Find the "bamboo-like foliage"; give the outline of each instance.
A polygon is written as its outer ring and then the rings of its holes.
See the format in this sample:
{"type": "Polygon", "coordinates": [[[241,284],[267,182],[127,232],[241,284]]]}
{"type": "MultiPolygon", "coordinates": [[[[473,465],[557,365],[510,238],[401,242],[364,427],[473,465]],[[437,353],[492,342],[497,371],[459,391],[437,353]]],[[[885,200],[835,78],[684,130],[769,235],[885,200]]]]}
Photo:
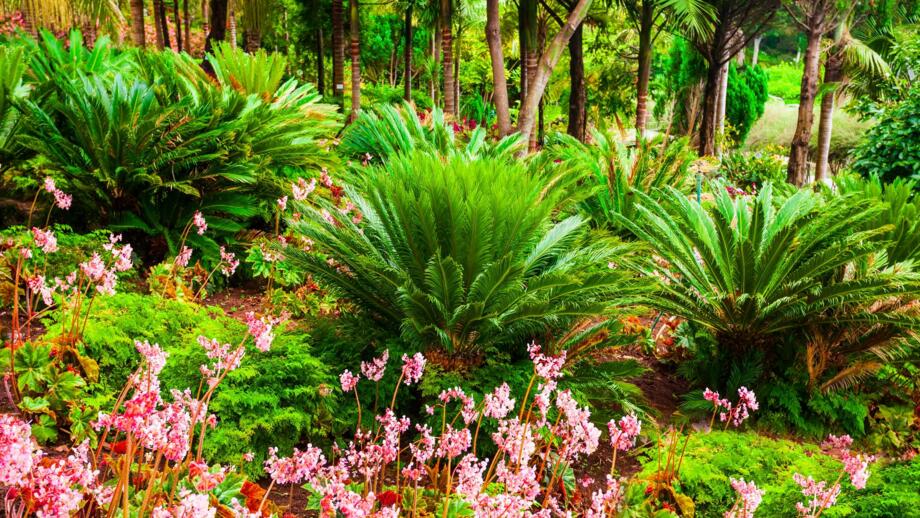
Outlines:
{"type": "Polygon", "coordinates": [[[345,191],[363,216],[361,224],[337,215],[333,224],[326,214],[338,215],[336,208],[322,203],[315,207],[297,207],[304,219],[290,223],[295,232],[314,241],[319,252],[286,251],[289,262],[313,275],[358,304],[383,325],[423,349],[434,348],[457,357],[476,356],[500,346],[520,347],[528,337],[550,335],[584,317],[607,314],[611,307],[627,302],[640,284],[627,269],[607,266],[630,254],[634,247],[590,232],[583,216],[574,215],[555,222],[553,217],[570,196],[568,183],[554,187],[552,181],[523,167],[494,159],[469,160],[460,154],[446,158],[422,153],[392,158],[385,166],[364,170],[345,191]]]}
{"type": "Polygon", "coordinates": [[[582,207],[597,224],[623,234],[624,230],[613,215],[618,214],[631,220],[635,217],[637,199],[633,192],[639,191],[654,197],[665,187],[672,187],[682,192],[689,193],[694,183],[694,177],[690,169],[693,156],[686,138],[667,143],[640,142],[636,147],[630,147],[612,132],[602,132],[596,129],[591,132],[591,144],[585,144],[568,135],[556,134],[548,141],[546,152],[565,166],[584,174],[597,187],[596,194],[586,199],[582,207]]]}
{"type": "MultiPolygon", "coordinates": [[[[715,334],[721,346],[736,354],[757,349],[769,351],[781,335],[802,337],[807,324],[827,333],[839,326],[873,326],[886,323],[906,330],[916,327],[918,321],[886,304],[894,299],[917,299],[919,277],[905,268],[875,263],[879,246],[877,239],[892,228],[873,226],[885,206],[859,197],[843,196],[824,201],[823,196],[803,190],[777,201],[769,184],[755,197],[732,197],[720,189],[711,205],[701,205],[675,189],[667,189],[660,202],[638,191],[638,218],[634,221],[618,216],[622,224],[654,248],[656,256],[634,265],[641,271],[659,278],[659,288],[645,299],[648,304],[705,326],[715,334]]],[[[849,340],[843,350],[856,346],[849,340]]]]}
{"type": "Polygon", "coordinates": [[[22,129],[23,119],[17,104],[28,96],[28,88],[23,82],[23,76],[26,70],[24,49],[20,47],[8,47],[0,47],[0,171],[8,163],[10,158],[17,153],[18,143],[18,135],[22,129]]]}

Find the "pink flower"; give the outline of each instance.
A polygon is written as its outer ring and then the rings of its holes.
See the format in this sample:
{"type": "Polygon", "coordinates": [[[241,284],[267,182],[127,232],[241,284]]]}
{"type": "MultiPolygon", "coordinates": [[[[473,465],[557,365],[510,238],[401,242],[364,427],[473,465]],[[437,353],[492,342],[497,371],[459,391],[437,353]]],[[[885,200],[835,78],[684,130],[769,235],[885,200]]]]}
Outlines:
{"type": "Polygon", "coordinates": [[[765,491],[758,489],[754,482],[746,482],[743,478],[738,480],[731,478],[731,485],[738,495],[738,500],[729,511],[724,514],[724,518],[754,518],[754,514],[761,502],[765,491]]]}
{"type": "Polygon", "coordinates": [[[637,438],[641,431],[641,422],[633,413],[622,417],[618,424],[615,420],[608,421],[608,429],[610,436],[611,446],[615,449],[622,451],[627,451],[635,446],[637,438]]]}
{"type": "Polygon", "coordinates": [[[331,225],[336,225],[336,221],[334,217],[325,209],[321,209],[321,215],[324,220],[331,225]]]}
{"type": "Polygon", "coordinates": [[[252,462],[254,458],[254,456],[253,452],[249,451],[245,452],[242,457],[243,461],[248,462],[252,462]]]}
{"type": "Polygon", "coordinates": [[[193,250],[187,246],[183,245],[182,249],[176,257],[174,263],[178,266],[183,268],[187,266],[189,262],[193,252],[193,250]]]}
{"type": "Polygon", "coordinates": [[[384,375],[389,356],[389,352],[387,348],[380,357],[375,358],[370,362],[361,362],[361,373],[368,379],[375,382],[379,382],[384,375]]]}
{"type": "Polygon", "coordinates": [[[607,485],[605,490],[597,490],[592,494],[591,505],[585,515],[585,518],[605,518],[615,511],[619,505],[624,495],[623,488],[619,482],[611,476],[607,474],[607,485]]]}
{"type": "Polygon", "coordinates": [[[197,235],[203,235],[208,228],[207,223],[205,219],[200,211],[196,211],[193,216],[193,224],[197,229],[197,235]]]}
{"type": "Polygon", "coordinates": [[[0,419],[0,486],[11,486],[18,485],[30,472],[33,466],[33,453],[34,445],[31,438],[31,426],[14,416],[9,414],[1,414],[0,419]]]}
{"type": "Polygon", "coordinates": [[[860,454],[854,455],[850,449],[854,440],[848,435],[844,435],[839,437],[832,434],[820,445],[822,449],[842,461],[844,465],[844,471],[849,475],[851,482],[856,489],[864,489],[870,474],[868,470],[868,465],[875,460],[875,456],[867,456],[860,454]]]}
{"type": "Polygon", "coordinates": [[[353,391],[356,387],[359,380],[359,376],[354,375],[348,370],[346,370],[340,374],[340,381],[342,390],[347,393],[353,391]]]}
{"type": "Polygon", "coordinates": [[[302,201],[306,199],[316,188],[316,178],[310,180],[309,184],[302,178],[298,178],[296,183],[292,184],[292,193],[295,200],[302,201]]]}
{"type": "Polygon", "coordinates": [[[515,404],[515,400],[510,398],[510,389],[507,383],[503,383],[501,386],[496,388],[492,393],[488,394],[484,397],[484,408],[483,412],[485,416],[497,419],[504,419],[513,408],[515,404]]]}
{"type": "Polygon", "coordinates": [[[291,457],[279,458],[275,447],[269,449],[269,457],[265,462],[266,471],[276,484],[296,484],[304,482],[311,482],[326,464],[326,460],[320,449],[309,444],[304,452],[295,448],[291,457]]]}
{"type": "Polygon", "coordinates": [[[402,375],[407,385],[411,385],[418,382],[422,376],[426,361],[425,357],[420,353],[416,353],[411,357],[405,354],[402,357],[403,364],[402,375]]]}
{"type": "Polygon", "coordinates": [[[275,336],[272,329],[287,318],[286,313],[279,318],[267,317],[257,318],[253,312],[249,312],[246,316],[246,323],[248,327],[249,334],[253,336],[255,342],[255,346],[262,352],[267,352],[270,348],[275,336]]]}
{"type": "Polygon", "coordinates": [[[542,354],[541,348],[536,342],[532,342],[528,347],[528,351],[535,367],[535,371],[537,375],[547,381],[556,379],[561,375],[561,371],[566,359],[566,352],[564,351],[558,355],[552,357],[542,354]]]}
{"type": "Polygon", "coordinates": [[[226,251],[222,245],[220,248],[221,264],[220,270],[222,274],[228,277],[234,273],[239,265],[239,260],[236,258],[234,253],[226,251]]]}
{"type": "Polygon", "coordinates": [[[55,199],[55,205],[62,210],[66,210],[70,208],[72,201],[72,196],[63,192],[63,191],[57,188],[53,179],[49,177],[45,177],[44,186],[45,191],[53,195],[55,199]]]}
{"type": "Polygon", "coordinates": [[[813,497],[807,503],[797,502],[796,507],[799,514],[804,517],[813,517],[820,510],[829,508],[835,504],[841,490],[840,484],[835,484],[829,488],[825,481],[817,482],[810,476],[806,478],[796,472],[793,477],[794,481],[802,488],[803,495],[807,497],[813,497]]]}
{"type": "Polygon", "coordinates": [[[48,253],[52,253],[58,250],[57,241],[52,230],[44,231],[33,226],[32,231],[35,245],[42,249],[43,252],[48,253]]]}
{"type": "Polygon", "coordinates": [[[24,247],[19,249],[19,251],[22,258],[27,260],[32,258],[33,254],[31,249],[24,247]]]}
{"type": "Polygon", "coordinates": [[[205,462],[197,461],[192,461],[189,466],[189,477],[193,482],[195,489],[200,492],[206,492],[210,491],[223,482],[225,476],[225,472],[223,468],[219,466],[213,473],[205,462]]]}
{"type": "Polygon", "coordinates": [[[129,243],[120,247],[116,244],[122,240],[122,235],[114,235],[110,234],[109,239],[109,243],[102,245],[105,250],[110,252],[114,259],[113,270],[120,272],[126,271],[132,267],[131,256],[134,250],[129,243]]]}
{"type": "Polygon", "coordinates": [[[458,430],[448,425],[440,438],[436,452],[438,457],[449,458],[455,458],[471,447],[472,438],[469,429],[463,428],[458,430]]]}
{"type": "Polygon", "coordinates": [[[321,180],[322,184],[328,188],[330,188],[333,186],[333,182],[325,166],[321,171],[321,180]]]}
{"type": "Polygon", "coordinates": [[[48,306],[52,305],[54,302],[53,298],[54,288],[48,286],[46,283],[45,277],[41,275],[38,275],[27,280],[27,287],[34,293],[39,293],[44,304],[48,306]]]}
{"type": "Polygon", "coordinates": [[[287,195],[277,199],[277,205],[280,211],[284,211],[285,210],[287,205],[288,197],[287,195]]]}

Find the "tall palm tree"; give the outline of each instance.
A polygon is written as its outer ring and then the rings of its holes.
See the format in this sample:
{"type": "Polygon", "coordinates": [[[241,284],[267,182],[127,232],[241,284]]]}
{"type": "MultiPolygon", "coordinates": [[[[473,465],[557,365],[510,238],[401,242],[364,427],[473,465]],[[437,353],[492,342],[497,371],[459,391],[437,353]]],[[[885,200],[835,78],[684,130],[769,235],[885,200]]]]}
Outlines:
{"type": "Polygon", "coordinates": [[[360,111],[361,101],[361,87],[360,34],[359,0],[349,0],[350,40],[352,94],[350,120],[354,121],[360,111]]]}
{"type": "Polygon", "coordinates": [[[455,113],[456,109],[456,101],[454,79],[455,81],[453,62],[453,16],[454,6],[452,0],[440,0],[441,37],[443,74],[443,91],[444,111],[447,113],[455,113]]]}

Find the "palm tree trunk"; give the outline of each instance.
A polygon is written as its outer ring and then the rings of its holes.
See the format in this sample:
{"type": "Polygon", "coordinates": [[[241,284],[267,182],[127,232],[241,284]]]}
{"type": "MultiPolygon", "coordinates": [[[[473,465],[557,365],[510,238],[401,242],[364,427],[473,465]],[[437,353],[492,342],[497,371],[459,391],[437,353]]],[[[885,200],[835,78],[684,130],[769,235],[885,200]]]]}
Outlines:
{"type": "Polygon", "coordinates": [[[130,8],[131,12],[131,27],[133,44],[138,47],[145,48],[144,6],[144,0],[131,0],[130,8]]]}
{"type": "Polygon", "coordinates": [[[709,60],[703,98],[703,109],[701,117],[699,136],[699,156],[712,156],[715,152],[715,137],[717,121],[716,114],[718,108],[719,88],[722,66],[724,62],[723,53],[725,49],[728,28],[726,22],[720,21],[714,29],[709,52],[709,60]]]}
{"type": "Polygon", "coordinates": [[[833,115],[835,107],[835,86],[839,84],[842,79],[843,73],[842,53],[834,52],[827,57],[825,64],[824,83],[827,87],[822,97],[819,122],[818,137],[818,153],[815,176],[815,182],[825,182],[830,178],[829,163],[829,156],[833,125],[833,115]]]}
{"type": "Polygon", "coordinates": [[[173,4],[174,18],[175,28],[176,46],[178,52],[182,52],[183,48],[182,29],[182,23],[180,15],[180,7],[179,0],[173,0],[173,4]]]}
{"type": "Polygon", "coordinates": [[[317,89],[320,94],[324,96],[326,91],[325,84],[325,78],[324,55],[325,57],[323,22],[322,12],[319,7],[318,2],[314,2],[313,6],[316,14],[317,33],[316,37],[317,85],[317,89]]]}
{"type": "Polygon", "coordinates": [[[440,16],[442,21],[441,34],[443,77],[443,98],[444,104],[443,108],[445,113],[454,114],[456,109],[453,61],[452,18],[452,4],[451,0],[440,0],[440,16]]]}
{"type": "Polygon", "coordinates": [[[636,142],[645,138],[647,119],[647,109],[652,53],[652,36],[655,5],[651,0],[643,0],[641,9],[640,18],[638,59],[637,94],[636,117],[636,142]]]}
{"type": "Polygon", "coordinates": [[[410,3],[406,10],[404,25],[404,55],[403,59],[404,71],[404,98],[407,102],[412,100],[412,68],[413,46],[413,10],[414,4],[410,3]]]}
{"type": "Polygon", "coordinates": [[[229,32],[229,42],[232,48],[237,49],[237,40],[238,36],[237,31],[237,23],[234,9],[232,5],[233,0],[228,0],[229,6],[228,14],[229,32]]]}
{"type": "Polygon", "coordinates": [[[716,121],[715,125],[717,134],[717,138],[715,142],[715,152],[720,155],[723,152],[722,147],[724,140],[727,92],[728,80],[729,63],[727,62],[722,65],[720,72],[718,90],[718,102],[716,112],[716,121]]]}
{"type": "Polygon", "coordinates": [[[155,37],[156,47],[161,50],[164,50],[165,44],[163,29],[165,24],[162,22],[163,0],[153,0],[153,14],[155,29],[155,37]]]}
{"type": "MultiPolygon", "coordinates": [[[[534,86],[534,82],[537,71],[540,56],[539,37],[537,0],[520,0],[519,4],[520,14],[521,47],[522,65],[521,73],[522,89],[522,106],[534,86]]],[[[532,151],[536,149],[538,137],[538,131],[531,131],[528,135],[528,149],[532,151]]],[[[538,98],[533,109],[538,111],[541,99],[538,98]]]]}
{"type": "Polygon", "coordinates": [[[202,9],[202,28],[207,40],[207,36],[210,31],[210,10],[209,8],[210,0],[202,0],[201,11],[202,9]]]}
{"type": "Polygon", "coordinates": [[[509,102],[500,29],[500,19],[499,0],[487,0],[486,40],[489,48],[493,81],[493,101],[496,107],[498,136],[503,137],[511,133],[511,128],[509,102]]]}
{"type": "Polygon", "coordinates": [[[527,95],[523,103],[519,114],[518,127],[523,139],[529,142],[534,129],[539,103],[554,68],[575,31],[585,18],[593,0],[579,0],[574,9],[570,12],[566,22],[550,43],[546,50],[543,54],[533,81],[529,86],[527,95]]]}
{"type": "Polygon", "coordinates": [[[184,39],[184,48],[187,53],[191,53],[192,51],[191,47],[190,28],[190,13],[189,9],[188,0],[183,0],[183,9],[184,39]]]}
{"type": "Polygon", "coordinates": [[[791,144],[787,172],[787,181],[797,186],[803,186],[807,180],[808,166],[807,161],[814,116],[814,103],[817,92],[817,86],[820,63],[820,46],[822,34],[816,31],[809,31],[804,61],[804,70],[801,85],[797,123],[795,131],[791,144]]]}
{"type": "Polygon", "coordinates": [[[255,53],[260,49],[261,45],[261,35],[259,29],[251,27],[246,30],[246,51],[251,54],[255,53]]]}
{"type": "Polygon", "coordinates": [[[574,32],[568,45],[570,60],[570,86],[568,123],[567,130],[568,134],[583,142],[586,138],[586,126],[587,122],[586,107],[586,91],[583,46],[583,32],[584,22],[574,32]]]}
{"type": "Polygon", "coordinates": [[[351,61],[351,88],[352,94],[350,120],[354,121],[360,111],[361,93],[360,89],[361,85],[360,52],[360,30],[359,7],[358,0],[349,0],[350,19],[351,61]]]}
{"type": "Polygon", "coordinates": [[[456,39],[454,41],[454,45],[455,53],[453,65],[454,69],[453,84],[454,82],[454,106],[455,104],[454,115],[459,118],[461,96],[459,75],[460,77],[461,47],[462,30],[458,28],[456,39]]]}
{"type": "Polygon", "coordinates": [[[165,0],[158,0],[159,2],[160,22],[162,26],[164,48],[172,49],[171,40],[169,34],[169,26],[168,21],[166,4],[165,0]]]}
{"type": "Polygon", "coordinates": [[[333,65],[333,69],[334,97],[340,105],[343,105],[344,93],[344,64],[345,58],[344,43],[345,39],[344,34],[344,17],[343,0],[332,0],[332,37],[333,53],[332,57],[333,65]]]}

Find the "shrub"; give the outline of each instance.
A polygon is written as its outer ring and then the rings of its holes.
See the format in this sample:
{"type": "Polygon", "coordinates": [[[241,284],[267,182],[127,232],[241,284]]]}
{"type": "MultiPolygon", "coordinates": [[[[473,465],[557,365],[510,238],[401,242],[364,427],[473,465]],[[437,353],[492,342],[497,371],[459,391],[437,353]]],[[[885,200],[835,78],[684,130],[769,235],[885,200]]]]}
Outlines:
{"type": "MultiPolygon", "coordinates": [[[[258,459],[264,459],[268,446],[275,445],[287,450],[307,439],[315,441],[323,439],[338,423],[335,412],[336,401],[327,390],[337,382],[324,363],[311,354],[307,335],[300,330],[278,331],[271,349],[263,353],[248,344],[243,366],[229,374],[214,397],[211,408],[222,424],[219,430],[209,435],[204,449],[214,461],[238,465],[242,454],[250,449],[258,459]]],[[[237,345],[246,334],[246,325],[226,316],[220,308],[138,294],[117,294],[97,301],[84,332],[82,347],[87,355],[99,362],[100,376],[98,390],[110,395],[120,388],[141,359],[134,346],[135,340],[158,343],[172,358],[162,375],[163,390],[194,388],[200,380],[199,365],[205,363],[205,352],[197,341],[198,335],[237,345]]],[[[54,337],[61,330],[57,323],[48,328],[49,337],[54,337]]],[[[260,473],[261,462],[257,462],[247,468],[260,473]]]]}
{"type": "Polygon", "coordinates": [[[436,348],[451,356],[473,358],[499,347],[519,348],[534,333],[546,334],[566,328],[581,318],[605,314],[608,309],[627,299],[637,284],[623,268],[610,268],[608,263],[622,260],[632,248],[609,238],[589,233],[585,218],[574,214],[556,223],[552,218],[572,197],[571,184],[579,179],[572,174],[550,177],[498,160],[469,160],[459,155],[444,160],[437,156],[419,155],[391,160],[385,167],[366,168],[346,191],[362,218],[340,217],[338,208],[319,198],[319,206],[298,208],[303,220],[289,222],[295,232],[313,241],[319,253],[287,250],[288,260],[350,299],[387,330],[398,332],[418,349],[436,348]]]}
{"type": "Polygon", "coordinates": [[[719,167],[719,174],[733,184],[745,191],[756,191],[767,183],[778,185],[785,181],[786,175],[786,164],[779,156],[765,152],[747,153],[739,151],[732,151],[722,157],[719,167]]]}
{"type": "MultiPolygon", "coordinates": [[[[756,514],[760,516],[790,516],[794,511],[796,502],[803,501],[801,489],[793,480],[793,474],[797,473],[833,483],[841,470],[841,462],[822,453],[818,447],[786,440],[769,438],[753,433],[714,431],[710,433],[693,434],[689,438],[679,475],[679,492],[693,498],[695,516],[702,518],[718,518],[732,506],[737,497],[730,484],[730,478],[743,478],[756,483],[758,487],[766,492],[756,514]]],[[[641,456],[642,470],[636,478],[649,481],[658,469],[658,452],[650,451],[641,456]]],[[[850,502],[841,496],[836,507],[825,512],[826,516],[837,516],[850,502]]]]}
{"type": "MultiPolygon", "coordinates": [[[[916,518],[920,516],[920,460],[916,459],[909,462],[893,462],[883,465],[877,464],[864,490],[858,491],[851,487],[845,487],[840,498],[852,513],[839,513],[840,516],[857,516],[861,518],[916,518]]],[[[828,516],[839,516],[835,513],[828,516]]]]}
{"type": "Polygon", "coordinates": [[[588,178],[596,193],[586,199],[581,205],[597,225],[608,228],[620,234],[628,234],[622,226],[618,224],[613,214],[618,214],[628,219],[634,219],[636,210],[636,190],[656,197],[657,190],[665,186],[672,187],[682,192],[689,192],[694,183],[694,176],[689,168],[694,156],[687,139],[680,139],[669,143],[661,142],[643,142],[631,149],[613,132],[604,133],[593,129],[591,137],[592,144],[585,144],[568,135],[554,134],[548,142],[546,152],[550,157],[561,161],[563,165],[588,178]]]}
{"type": "Polygon", "coordinates": [[[729,68],[728,86],[726,95],[725,119],[734,131],[733,138],[739,145],[744,143],[752,126],[764,114],[764,107],[768,97],[767,90],[767,78],[762,68],[758,67],[743,66],[738,70],[733,64],[729,68]]]}
{"type": "Polygon", "coordinates": [[[886,228],[865,229],[884,208],[877,203],[849,195],[825,201],[820,195],[803,190],[775,201],[770,184],[753,197],[741,196],[734,198],[719,187],[711,204],[703,205],[690,200],[682,193],[671,188],[659,202],[639,192],[639,217],[634,222],[621,217],[621,223],[653,247],[658,258],[645,258],[634,266],[660,280],[659,288],[646,298],[648,305],[697,323],[714,333],[720,352],[734,361],[719,361],[725,380],[736,362],[746,362],[764,354],[765,366],[776,369],[797,359],[804,361],[810,387],[843,388],[879,368],[917,324],[912,311],[901,311],[901,303],[918,297],[917,277],[912,273],[874,260],[881,246],[871,240],[886,228]]]}
{"type": "Polygon", "coordinates": [[[920,125],[917,121],[920,116],[920,90],[912,89],[908,95],[898,104],[883,111],[876,125],[867,132],[864,140],[853,152],[853,169],[865,176],[877,176],[885,182],[890,182],[897,178],[911,178],[920,176],[920,148],[917,144],[920,140],[920,125]]]}
{"type": "Polygon", "coordinates": [[[797,103],[800,97],[801,85],[801,79],[803,71],[801,64],[787,62],[783,62],[765,67],[769,95],[781,98],[784,102],[793,104],[797,103]]]}

